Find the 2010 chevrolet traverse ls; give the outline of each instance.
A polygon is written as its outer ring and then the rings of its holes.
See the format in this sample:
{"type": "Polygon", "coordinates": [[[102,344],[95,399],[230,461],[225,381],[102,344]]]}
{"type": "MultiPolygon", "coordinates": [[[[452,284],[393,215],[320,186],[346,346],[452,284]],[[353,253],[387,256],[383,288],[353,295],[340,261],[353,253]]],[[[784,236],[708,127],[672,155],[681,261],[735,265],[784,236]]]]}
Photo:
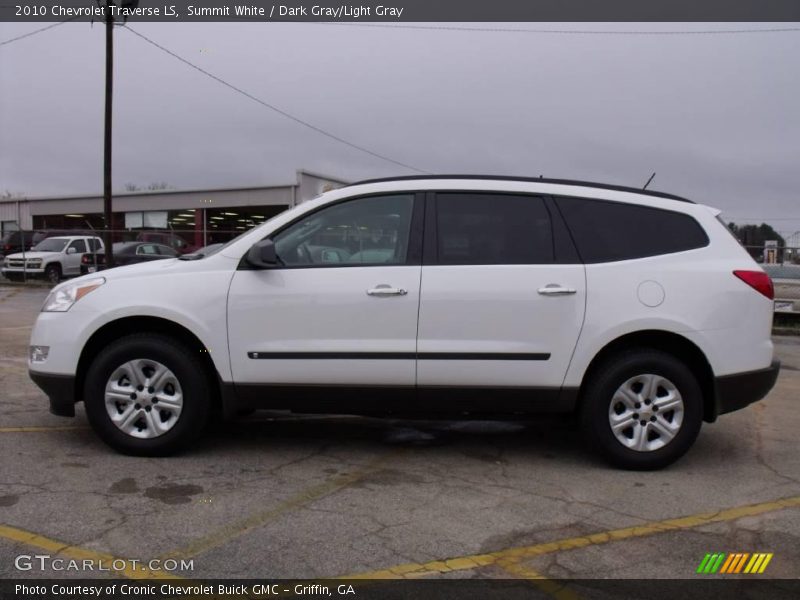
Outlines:
{"type": "Polygon", "coordinates": [[[48,296],[31,335],[29,375],[48,394],[53,414],[73,416],[75,402],[83,399],[90,423],[101,438],[118,451],[140,455],[165,455],[190,446],[216,407],[229,416],[253,408],[373,415],[518,417],[545,412],[577,412],[587,439],[612,463],[627,468],[659,468],[687,452],[702,424],[763,398],[773,386],[779,370],[770,336],[773,307],[772,282],[720,222],[716,210],[667,194],[563,180],[439,176],[375,180],[332,191],[289,210],[234,239],[213,254],[119,268],[59,285],[48,296]]]}

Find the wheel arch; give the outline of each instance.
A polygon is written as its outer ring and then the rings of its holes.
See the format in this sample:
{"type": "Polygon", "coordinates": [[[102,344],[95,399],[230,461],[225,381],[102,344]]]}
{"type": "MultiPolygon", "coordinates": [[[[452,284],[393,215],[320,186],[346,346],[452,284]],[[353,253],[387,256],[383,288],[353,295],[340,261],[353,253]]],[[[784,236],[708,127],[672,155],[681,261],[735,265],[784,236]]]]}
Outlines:
{"type": "Polygon", "coordinates": [[[206,368],[210,388],[212,392],[212,401],[215,407],[221,407],[222,403],[221,394],[222,388],[220,375],[213,360],[204,343],[192,332],[182,325],[170,320],[159,317],[145,316],[131,316],[116,319],[105,324],[92,334],[84,345],[78,363],[75,381],[75,398],[82,398],[86,374],[92,361],[105,346],[117,339],[133,333],[153,333],[172,337],[198,353],[206,368]]]}
{"type": "Polygon", "coordinates": [[[644,330],[626,334],[616,338],[605,345],[592,359],[587,368],[581,382],[578,399],[578,407],[582,403],[585,387],[591,379],[595,371],[607,360],[615,354],[633,348],[650,348],[668,353],[685,363],[690,369],[696,378],[701,388],[703,396],[703,419],[707,422],[714,422],[717,416],[716,389],[713,371],[705,354],[694,342],[676,333],[662,330],[644,330]]]}

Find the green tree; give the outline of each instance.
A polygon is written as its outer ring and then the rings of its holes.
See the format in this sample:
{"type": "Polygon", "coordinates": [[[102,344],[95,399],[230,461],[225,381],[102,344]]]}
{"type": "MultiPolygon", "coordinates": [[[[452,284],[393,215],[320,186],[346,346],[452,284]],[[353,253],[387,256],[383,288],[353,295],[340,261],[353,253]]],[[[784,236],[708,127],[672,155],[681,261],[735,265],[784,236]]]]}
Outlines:
{"type": "Polygon", "coordinates": [[[733,234],[755,259],[759,260],[763,259],[763,252],[765,241],[770,240],[777,240],[779,251],[779,258],[782,254],[782,250],[785,246],[785,239],[769,225],[765,223],[758,225],[749,224],[740,226],[732,222],[727,225],[733,234]]]}

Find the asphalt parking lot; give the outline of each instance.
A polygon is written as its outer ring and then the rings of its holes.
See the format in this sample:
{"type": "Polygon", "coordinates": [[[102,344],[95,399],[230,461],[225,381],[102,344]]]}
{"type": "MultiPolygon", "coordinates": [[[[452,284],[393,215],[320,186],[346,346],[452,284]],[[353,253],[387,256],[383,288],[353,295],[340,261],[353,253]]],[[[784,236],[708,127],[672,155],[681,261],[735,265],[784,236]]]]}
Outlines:
{"type": "MultiPolygon", "coordinates": [[[[321,578],[356,575],[370,577],[528,578],[547,592],[548,581],[578,578],[692,578],[705,553],[774,553],[762,577],[800,578],[800,337],[775,337],[776,349],[784,365],[776,388],[765,401],[705,426],[691,453],[664,472],[639,473],[614,470],[585,452],[571,423],[557,419],[533,423],[479,422],[405,422],[346,417],[276,417],[260,414],[214,428],[190,453],[166,460],[120,457],[105,446],[89,430],[81,404],[74,420],[49,415],[46,398],[27,377],[26,351],[30,329],[47,289],[0,286],[0,450],[3,464],[0,480],[0,578],[93,575],[54,571],[51,566],[21,571],[14,565],[16,556],[48,553],[66,558],[185,559],[193,568],[155,575],[194,578],[232,577],[321,578]]],[[[121,573],[130,577],[146,576],[133,569],[121,573]]]]}

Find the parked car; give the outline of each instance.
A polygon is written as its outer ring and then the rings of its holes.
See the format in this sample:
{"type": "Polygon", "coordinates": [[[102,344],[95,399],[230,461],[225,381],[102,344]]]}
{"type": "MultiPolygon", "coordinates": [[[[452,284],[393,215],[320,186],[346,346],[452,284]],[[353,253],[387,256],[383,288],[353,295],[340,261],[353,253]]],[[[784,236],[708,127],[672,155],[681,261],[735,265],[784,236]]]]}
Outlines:
{"type": "Polygon", "coordinates": [[[29,250],[35,245],[46,237],[46,233],[30,231],[11,231],[5,233],[0,240],[0,258],[25,250],[29,250]]]}
{"type": "Polygon", "coordinates": [[[800,315],[800,265],[786,264],[782,265],[774,264],[765,264],[763,268],[773,281],[775,289],[775,312],[779,313],[800,315]]]}
{"type": "MultiPolygon", "coordinates": [[[[115,265],[120,266],[178,257],[178,252],[167,246],[145,242],[120,242],[113,244],[113,250],[115,265]]],[[[105,269],[105,250],[100,250],[95,253],[85,253],[81,259],[80,270],[81,274],[93,273],[105,269]]]]}
{"type": "Polygon", "coordinates": [[[21,281],[24,277],[33,278],[42,277],[53,283],[58,283],[62,278],[80,274],[80,266],[81,256],[89,250],[103,248],[103,243],[99,237],[80,236],[48,237],[38,243],[29,251],[24,254],[16,253],[5,257],[2,272],[7,279],[14,281],[21,281]]]}
{"type": "Polygon", "coordinates": [[[137,241],[144,241],[156,243],[168,246],[172,248],[180,254],[187,254],[195,251],[198,247],[189,243],[182,236],[170,231],[157,231],[155,232],[140,232],[137,236],[137,241]]]}
{"type": "Polygon", "coordinates": [[[719,211],[672,195],[615,186],[558,180],[454,176],[366,181],[326,193],[238,236],[208,257],[142,264],[66,282],[51,291],[35,324],[30,341],[29,374],[48,396],[53,414],[70,416],[81,399],[94,431],[115,450],[136,455],[165,455],[190,447],[215,409],[230,417],[249,409],[286,409],[299,412],[462,418],[528,418],[539,413],[576,413],[584,435],[599,455],[624,468],[651,469],[671,464],[691,447],[702,425],[763,398],[773,386],[779,370],[770,336],[774,294],[770,279],[716,218],[719,211]]]}

